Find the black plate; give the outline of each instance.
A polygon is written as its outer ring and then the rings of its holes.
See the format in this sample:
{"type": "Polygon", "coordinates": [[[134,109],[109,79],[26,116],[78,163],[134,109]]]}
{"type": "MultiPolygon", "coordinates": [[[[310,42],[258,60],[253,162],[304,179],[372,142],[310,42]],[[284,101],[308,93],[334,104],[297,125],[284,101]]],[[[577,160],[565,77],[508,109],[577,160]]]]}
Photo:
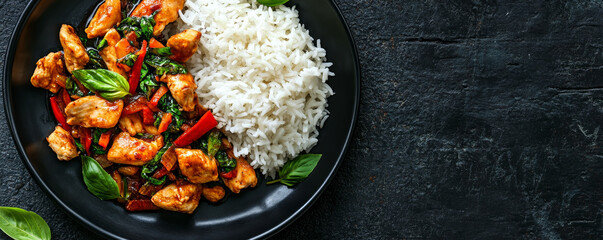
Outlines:
{"type": "Polygon", "coordinates": [[[331,180],[344,155],[351,137],[357,113],[359,97],[359,69],[354,42],[341,15],[333,2],[322,0],[293,0],[288,5],[295,5],[299,11],[301,21],[315,38],[322,39],[322,45],[327,51],[328,61],[335,63],[331,70],[337,75],[328,81],[336,94],[328,99],[330,116],[321,130],[318,144],[311,152],[323,154],[323,158],[308,179],[291,189],[281,185],[265,185],[265,181],[261,178],[256,188],[231,197],[225,203],[215,206],[202,201],[194,215],[189,215],[166,211],[141,212],[133,213],[125,211],[123,207],[111,201],[101,201],[87,191],[82,179],[80,161],[60,162],[44,140],[53,130],[56,123],[49,107],[47,90],[32,87],[29,80],[35,68],[36,61],[47,54],[61,49],[58,34],[60,25],[66,23],[76,27],[93,9],[98,1],[64,0],[43,0],[30,3],[21,17],[12,38],[6,60],[4,80],[4,100],[9,122],[16,145],[28,170],[44,191],[78,221],[91,230],[107,238],[146,239],[172,239],[217,238],[234,239],[266,237],[285,227],[302,214],[317,198],[331,180]]]}

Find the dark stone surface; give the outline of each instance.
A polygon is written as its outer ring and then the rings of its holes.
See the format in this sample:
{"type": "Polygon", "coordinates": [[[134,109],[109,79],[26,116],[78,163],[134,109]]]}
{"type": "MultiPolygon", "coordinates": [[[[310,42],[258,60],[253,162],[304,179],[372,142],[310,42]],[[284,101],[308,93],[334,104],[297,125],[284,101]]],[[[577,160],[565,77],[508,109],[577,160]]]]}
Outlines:
{"type": "MultiPolygon", "coordinates": [[[[333,181],[316,203],[298,220],[273,238],[278,239],[405,239],[409,238],[506,239],[596,239],[603,235],[603,153],[600,126],[603,107],[603,2],[599,0],[583,1],[548,0],[528,1],[464,0],[437,1],[433,0],[336,0],[357,42],[363,75],[360,114],[353,142],[345,159],[333,181]]],[[[54,239],[88,239],[93,235],[71,219],[41,191],[22,164],[11,137],[2,107],[0,117],[0,152],[3,166],[0,170],[0,204],[19,207],[38,212],[50,225],[54,239]]],[[[26,1],[0,1],[0,58],[4,60],[8,41],[26,1]]]]}

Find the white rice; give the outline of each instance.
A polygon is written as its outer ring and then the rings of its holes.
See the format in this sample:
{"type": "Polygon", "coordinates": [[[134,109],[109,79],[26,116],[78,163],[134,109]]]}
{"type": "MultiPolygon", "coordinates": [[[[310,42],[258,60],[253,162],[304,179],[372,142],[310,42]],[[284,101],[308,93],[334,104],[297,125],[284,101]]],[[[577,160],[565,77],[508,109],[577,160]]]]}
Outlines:
{"type": "Polygon", "coordinates": [[[299,21],[297,9],[283,6],[272,8],[257,4],[255,0],[187,0],[176,27],[176,32],[192,28],[203,33],[198,53],[187,64],[197,83],[199,100],[203,105],[212,110],[219,123],[218,127],[223,128],[234,147],[234,154],[247,156],[253,167],[261,169],[263,174],[273,177],[286,161],[292,159],[303,151],[308,151],[317,143],[318,127],[322,127],[328,115],[326,99],[334,93],[326,83],[328,77],[335,75],[327,69],[333,64],[326,62],[326,52],[320,45],[320,39],[314,44],[309,32],[299,21]]]}

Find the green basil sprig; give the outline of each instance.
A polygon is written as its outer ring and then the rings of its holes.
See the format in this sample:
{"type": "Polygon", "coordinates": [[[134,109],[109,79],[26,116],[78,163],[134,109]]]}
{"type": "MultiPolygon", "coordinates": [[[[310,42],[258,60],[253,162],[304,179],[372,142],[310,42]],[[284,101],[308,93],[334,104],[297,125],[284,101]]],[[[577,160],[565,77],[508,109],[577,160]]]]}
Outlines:
{"type": "Polygon", "coordinates": [[[130,87],[127,80],[119,74],[109,70],[103,69],[80,69],[72,72],[73,76],[81,82],[85,87],[98,94],[102,97],[110,101],[120,99],[130,94],[129,91],[130,87]]]}
{"type": "Polygon", "coordinates": [[[164,176],[160,179],[153,178],[152,176],[153,172],[159,168],[163,154],[172,146],[172,142],[167,142],[158,152],[152,160],[143,165],[141,172],[141,177],[146,180],[152,184],[156,185],[160,185],[164,183],[166,180],[166,176],[164,176]]]}
{"type": "Polygon", "coordinates": [[[107,200],[119,198],[121,197],[118,186],[114,179],[103,169],[97,161],[90,157],[86,156],[81,156],[82,162],[82,172],[85,184],[90,192],[97,197],[102,200],[107,200]]]}
{"type": "Polygon", "coordinates": [[[219,150],[215,156],[215,159],[218,161],[220,170],[223,172],[227,173],[231,171],[235,168],[237,163],[236,159],[228,157],[227,153],[222,150],[219,150]]]}
{"type": "Polygon", "coordinates": [[[278,6],[284,4],[290,0],[257,0],[257,2],[263,5],[270,6],[270,7],[274,6],[278,6]]]}
{"type": "Polygon", "coordinates": [[[19,240],[51,240],[51,235],[50,228],[43,218],[36,213],[18,208],[10,207],[0,207],[0,229],[10,237],[19,240]]]}
{"type": "Polygon", "coordinates": [[[288,186],[291,187],[298,183],[299,183],[306,179],[316,166],[322,155],[323,154],[303,154],[305,155],[300,155],[294,159],[289,161],[283,166],[279,172],[279,179],[274,180],[266,183],[271,184],[279,182],[288,186]]]}

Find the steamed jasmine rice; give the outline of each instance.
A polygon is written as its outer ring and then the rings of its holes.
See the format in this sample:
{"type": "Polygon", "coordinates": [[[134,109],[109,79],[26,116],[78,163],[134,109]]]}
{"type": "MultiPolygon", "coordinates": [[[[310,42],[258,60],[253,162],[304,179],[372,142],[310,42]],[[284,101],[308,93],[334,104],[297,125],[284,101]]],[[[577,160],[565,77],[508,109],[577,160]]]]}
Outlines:
{"type": "Polygon", "coordinates": [[[308,151],[317,143],[318,127],[322,127],[328,116],[327,105],[327,98],[334,93],[326,83],[328,77],[334,74],[328,71],[331,63],[326,62],[326,52],[320,45],[320,40],[316,40],[315,45],[309,33],[299,21],[297,9],[283,6],[272,8],[257,4],[256,0],[187,0],[176,27],[178,32],[191,28],[203,33],[198,52],[193,56],[187,65],[198,86],[197,92],[200,102],[212,111],[219,123],[218,127],[224,129],[233,146],[235,156],[248,156],[253,167],[261,170],[263,174],[273,177],[283,164],[303,151],[308,151]]]}

